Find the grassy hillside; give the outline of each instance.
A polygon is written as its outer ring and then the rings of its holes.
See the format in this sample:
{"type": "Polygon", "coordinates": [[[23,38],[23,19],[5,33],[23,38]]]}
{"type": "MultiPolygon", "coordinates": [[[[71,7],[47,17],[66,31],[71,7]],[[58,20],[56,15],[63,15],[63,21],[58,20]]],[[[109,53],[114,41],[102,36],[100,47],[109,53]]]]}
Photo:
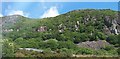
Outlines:
{"type": "MultiPolygon", "coordinates": [[[[74,54],[81,55],[107,55],[114,56],[119,54],[119,53],[118,49],[120,45],[119,44],[120,42],[117,40],[120,40],[120,23],[118,19],[118,13],[117,11],[109,10],[110,9],[102,10],[86,9],[84,10],[77,10],[71,11],[67,13],[54,17],[49,18],[37,19],[32,19],[17,15],[10,16],[6,16],[2,18],[3,22],[3,32],[4,44],[5,44],[4,48],[10,48],[9,50],[7,49],[5,51],[4,56],[16,56],[20,56],[19,53],[23,55],[24,56],[33,56],[31,52],[30,55],[26,55],[23,53],[21,53],[25,50],[19,50],[19,48],[30,48],[41,49],[45,51],[42,53],[33,52],[39,55],[36,56],[45,56],[46,54],[49,56],[58,56],[58,55],[62,56],[62,55],[66,56],[70,56],[74,54]],[[104,44],[100,46],[94,45],[90,45],[95,48],[90,48],[86,46],[89,42],[89,44],[95,44],[92,42],[97,42],[100,44],[104,44]],[[55,53],[50,53],[50,51],[52,51],[55,53]],[[105,42],[103,43],[99,43],[103,41],[105,42]],[[86,43],[84,44],[80,44],[84,42],[86,43]],[[10,49],[14,49],[14,51],[10,50],[10,49]],[[7,53],[9,53],[12,52],[10,55],[7,53]],[[97,48],[96,48],[93,46],[97,46],[97,48]],[[12,46],[8,46],[11,44],[12,46]],[[13,45],[15,47],[12,47],[13,45]],[[81,47],[82,46],[84,47],[81,47]],[[97,49],[98,48],[100,49],[97,49]]],[[[30,52],[28,51],[25,53],[27,54],[30,52]]]]}

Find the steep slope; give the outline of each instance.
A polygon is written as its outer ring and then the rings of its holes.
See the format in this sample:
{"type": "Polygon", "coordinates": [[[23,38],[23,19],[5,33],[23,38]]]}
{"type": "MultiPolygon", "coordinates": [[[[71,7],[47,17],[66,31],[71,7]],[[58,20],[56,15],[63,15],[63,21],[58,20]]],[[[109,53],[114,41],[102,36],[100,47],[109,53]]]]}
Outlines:
{"type": "Polygon", "coordinates": [[[119,50],[120,44],[120,22],[118,18],[118,12],[116,11],[111,10],[107,9],[98,10],[90,9],[86,9],[84,10],[75,10],[55,17],[39,19],[32,19],[17,15],[2,17],[2,22],[0,22],[1,25],[2,23],[2,29],[3,33],[2,34],[3,36],[4,42],[3,46],[4,50],[3,56],[14,56],[15,54],[18,56],[21,56],[21,54],[26,57],[26,56],[31,57],[31,56],[35,57],[42,56],[60,56],[72,56],[73,54],[82,55],[104,55],[115,56],[119,55],[119,50]],[[25,51],[25,49],[29,49],[30,47],[30,49],[43,50],[43,52],[41,53],[35,51],[33,52],[29,51],[25,51]],[[23,50],[19,50],[19,48],[23,48],[23,50]],[[14,49],[15,51],[12,50],[14,49]],[[50,52],[53,51],[52,53],[50,52]],[[20,55],[19,54],[20,52],[20,55]]]}
{"type": "Polygon", "coordinates": [[[60,15],[56,17],[40,19],[31,19],[16,15],[4,17],[2,18],[3,22],[3,31],[7,31],[9,33],[7,33],[2,36],[9,37],[15,40],[16,39],[19,37],[23,37],[25,39],[36,38],[41,37],[42,40],[47,40],[52,38],[57,40],[60,41],[65,41],[70,40],[74,42],[74,43],[78,43],[80,42],[87,41],[99,40],[106,40],[108,36],[112,34],[117,35],[119,35],[120,33],[120,26],[118,18],[118,12],[116,11],[111,10],[107,9],[103,10],[86,9],[84,10],[77,10],[71,11],[65,14],[60,15]],[[11,34],[13,35],[10,35],[11,34]]]}

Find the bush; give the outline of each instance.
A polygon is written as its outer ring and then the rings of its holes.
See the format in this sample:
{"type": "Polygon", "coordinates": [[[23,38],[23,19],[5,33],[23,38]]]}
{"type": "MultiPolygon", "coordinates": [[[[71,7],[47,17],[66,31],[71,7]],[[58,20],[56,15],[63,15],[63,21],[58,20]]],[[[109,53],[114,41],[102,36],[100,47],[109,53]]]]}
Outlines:
{"type": "Polygon", "coordinates": [[[44,46],[46,47],[44,48],[51,48],[52,50],[56,50],[58,46],[57,40],[55,39],[50,39],[46,41],[44,46]]]}
{"type": "Polygon", "coordinates": [[[76,47],[77,47],[72,41],[68,40],[69,41],[60,41],[58,42],[59,44],[58,48],[61,49],[61,48],[74,49],[76,47]]]}
{"type": "Polygon", "coordinates": [[[2,49],[3,47],[3,51],[2,54],[3,52],[3,57],[14,57],[14,51],[15,51],[14,47],[14,43],[8,40],[9,41],[4,41],[3,44],[2,49]]]}
{"type": "Polygon", "coordinates": [[[85,55],[90,54],[94,54],[94,51],[92,49],[86,48],[80,48],[77,53],[78,54],[87,54],[85,55]]]}
{"type": "Polygon", "coordinates": [[[61,51],[64,55],[69,57],[72,56],[73,52],[73,50],[65,48],[63,48],[59,50],[61,50],[61,51]]]}
{"type": "Polygon", "coordinates": [[[120,48],[117,49],[118,55],[120,55],[120,48]]]}
{"type": "Polygon", "coordinates": [[[100,32],[98,32],[97,35],[101,40],[105,40],[106,39],[106,35],[104,33],[100,32]]]}
{"type": "Polygon", "coordinates": [[[112,46],[105,46],[103,49],[107,51],[114,50],[114,47],[112,46]]]}
{"type": "Polygon", "coordinates": [[[108,42],[116,46],[120,46],[120,41],[119,43],[120,38],[120,34],[118,35],[110,35],[107,39],[108,42]]]}

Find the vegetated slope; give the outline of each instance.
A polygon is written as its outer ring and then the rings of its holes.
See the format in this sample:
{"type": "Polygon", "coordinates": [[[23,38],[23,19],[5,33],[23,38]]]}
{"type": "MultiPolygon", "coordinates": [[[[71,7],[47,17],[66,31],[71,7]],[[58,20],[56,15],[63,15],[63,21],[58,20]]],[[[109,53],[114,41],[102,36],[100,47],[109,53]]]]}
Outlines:
{"type": "MultiPolygon", "coordinates": [[[[87,9],[85,10],[78,10],[72,11],[62,15],[56,16],[58,17],[51,18],[47,18],[35,20],[33,19],[32,21],[31,19],[16,15],[12,16],[3,17],[2,19],[4,24],[3,25],[3,31],[6,30],[6,31],[12,29],[12,33],[13,32],[17,31],[19,34],[27,33],[25,34],[30,33],[32,33],[27,35],[29,36],[32,35],[31,37],[33,36],[32,34],[37,33],[41,33],[45,32],[44,34],[47,36],[51,35],[51,37],[42,38],[45,40],[52,38],[56,38],[56,39],[61,41],[62,40],[71,40],[77,43],[83,40],[83,41],[90,40],[106,39],[107,36],[111,34],[116,34],[117,36],[120,32],[120,26],[119,22],[120,23],[118,19],[118,12],[110,10],[97,10],[91,9],[87,9]],[[9,28],[8,30],[4,29],[4,27],[9,28]],[[61,37],[63,36],[66,36],[66,38],[61,37]],[[86,37],[83,37],[84,35],[86,37]],[[18,31],[16,30],[20,30],[18,31]],[[80,37],[81,35],[82,37],[80,37]],[[42,27],[44,28],[41,28],[42,27]],[[40,30],[42,31],[39,31],[40,30]],[[48,34],[45,34],[46,33],[48,34]]],[[[28,37],[24,38],[27,39],[27,38],[28,37]]],[[[35,38],[37,37],[32,37],[35,38]]]]}
{"type": "MultiPolygon", "coordinates": [[[[39,48],[43,48],[41,49],[49,48],[53,50],[65,48],[70,49],[74,48],[76,45],[74,44],[78,44],[82,42],[91,41],[103,40],[107,41],[111,44],[112,44],[117,47],[119,47],[119,41],[118,41],[120,38],[120,22],[118,18],[118,12],[116,11],[111,10],[107,9],[99,10],[90,9],[87,9],[83,10],[77,10],[71,11],[67,13],[60,15],[56,17],[47,18],[39,19],[32,19],[21,16],[15,15],[11,16],[7,16],[2,18],[3,22],[3,36],[5,39],[8,38],[12,39],[13,41],[14,42],[21,47],[26,48],[24,47],[39,48]],[[8,26],[10,27],[7,27],[8,26]],[[55,41],[56,40],[58,41],[55,41]],[[47,43],[48,42],[50,43],[47,43]]],[[[85,46],[84,44],[83,46],[85,46]]]]}

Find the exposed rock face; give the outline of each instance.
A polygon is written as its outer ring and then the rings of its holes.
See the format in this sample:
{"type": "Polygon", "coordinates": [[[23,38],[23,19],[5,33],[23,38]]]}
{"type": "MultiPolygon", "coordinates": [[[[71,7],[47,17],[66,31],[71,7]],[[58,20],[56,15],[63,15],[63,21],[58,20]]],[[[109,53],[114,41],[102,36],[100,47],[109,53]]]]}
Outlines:
{"type": "MultiPolygon", "coordinates": [[[[107,34],[110,34],[111,33],[111,34],[116,34],[116,35],[120,34],[120,30],[119,27],[120,27],[120,21],[119,18],[114,18],[114,19],[111,16],[105,16],[105,20],[104,20],[105,24],[107,27],[104,28],[105,31],[107,31],[107,34]],[[109,33],[108,33],[109,32],[109,33]]],[[[117,17],[117,15],[116,16],[117,17]]],[[[106,33],[106,32],[105,32],[106,33]]]]}
{"type": "Polygon", "coordinates": [[[111,34],[111,32],[108,27],[107,29],[107,26],[104,26],[103,31],[106,35],[109,34],[111,34]]]}
{"type": "Polygon", "coordinates": [[[118,32],[120,35],[120,25],[118,26],[117,27],[118,32]]]}
{"type": "Polygon", "coordinates": [[[117,20],[116,20],[119,25],[120,25],[120,15],[117,20]]]}
{"type": "Polygon", "coordinates": [[[38,28],[37,29],[38,32],[42,32],[47,31],[47,27],[45,26],[41,26],[38,28]]]}
{"type": "Polygon", "coordinates": [[[65,26],[62,24],[61,23],[58,27],[58,31],[61,33],[64,32],[65,26]]]}
{"type": "Polygon", "coordinates": [[[2,24],[7,23],[16,23],[16,22],[19,18],[21,16],[17,15],[12,15],[14,16],[8,16],[2,17],[2,24]]]}
{"type": "Polygon", "coordinates": [[[8,28],[12,26],[19,20],[21,19],[19,18],[23,16],[18,15],[14,15],[12,16],[7,16],[0,18],[1,22],[0,20],[0,25],[2,25],[2,30],[3,32],[10,31],[12,30],[8,28]]]}
{"type": "Polygon", "coordinates": [[[120,25],[120,12],[117,12],[119,13],[115,16],[117,16],[117,20],[116,20],[119,25],[120,25]]]}
{"type": "MultiPolygon", "coordinates": [[[[116,12],[115,14],[117,15],[112,15],[112,16],[110,15],[106,15],[100,14],[99,16],[98,14],[94,15],[88,14],[85,13],[89,12],[87,13],[96,13],[93,11],[97,11],[95,10],[88,10],[80,13],[84,13],[86,14],[85,15],[82,15],[78,18],[83,19],[84,26],[85,25],[90,21],[92,20],[92,23],[96,23],[95,22],[100,20],[100,17],[105,20],[104,21],[103,23],[105,24],[103,30],[104,33],[108,35],[111,34],[116,34],[116,35],[120,34],[120,19],[118,18],[120,18],[118,14],[116,12]],[[111,17],[113,16],[114,16],[115,17],[111,17]],[[96,15],[98,15],[97,17],[96,15]]],[[[23,16],[16,15],[12,15],[14,16],[7,16],[0,18],[1,19],[3,20],[0,20],[0,25],[2,25],[2,30],[5,31],[10,31],[8,30],[12,31],[13,30],[9,30],[12,28],[8,28],[13,25],[19,20],[22,20],[19,18],[23,16]]],[[[81,22],[78,20],[77,19],[76,24],[71,24],[74,25],[70,27],[74,28],[76,28],[72,30],[77,30],[75,31],[79,30],[79,27],[81,22]]],[[[67,26],[61,23],[60,25],[59,23],[58,30],[60,32],[64,32],[64,29],[68,27],[67,26]]],[[[33,30],[36,31],[34,30],[39,31],[37,32],[42,32],[48,30],[46,28],[48,27],[46,26],[47,27],[42,26],[40,27],[38,27],[37,30],[36,29],[36,28],[33,30]]],[[[66,17],[66,19],[68,19],[72,17],[73,18],[71,14],[67,15],[69,16],[65,15],[66,17]]],[[[79,11],[80,11],[82,10],[77,10],[74,12],[78,15],[80,15],[76,13],[79,13],[79,11]]],[[[18,27],[16,31],[19,31],[20,27],[19,29],[18,27]]],[[[69,20],[66,20],[67,23],[69,20]]],[[[71,29],[69,26],[68,29],[71,29]]],[[[100,11],[99,9],[98,11],[100,11]]],[[[70,13],[72,13],[71,11],[70,13]]]]}
{"type": "Polygon", "coordinates": [[[100,41],[88,41],[77,44],[79,47],[89,48],[97,50],[109,45],[111,45],[109,43],[103,40],[98,40],[100,41]]]}

